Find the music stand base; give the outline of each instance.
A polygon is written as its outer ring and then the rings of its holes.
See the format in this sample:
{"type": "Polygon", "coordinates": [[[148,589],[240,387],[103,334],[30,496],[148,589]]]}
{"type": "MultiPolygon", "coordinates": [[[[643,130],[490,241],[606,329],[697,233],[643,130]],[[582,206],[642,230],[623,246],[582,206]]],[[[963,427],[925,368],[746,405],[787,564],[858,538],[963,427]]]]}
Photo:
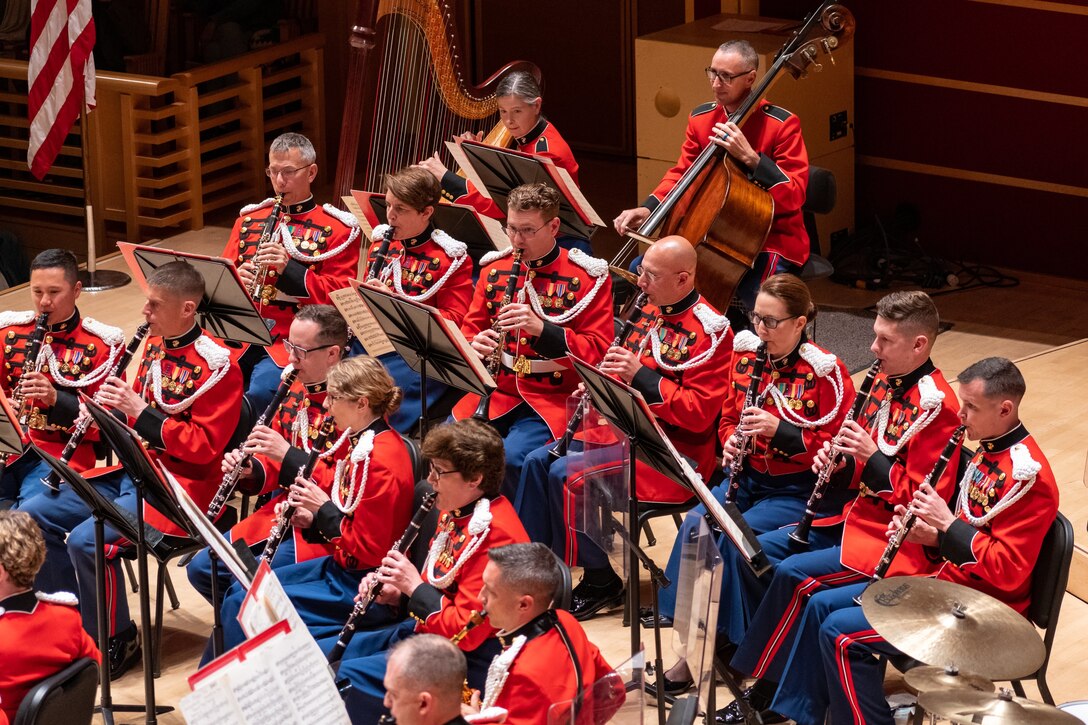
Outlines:
{"type": "Polygon", "coordinates": [[[93,273],[84,270],[79,272],[78,277],[84,291],[95,292],[118,288],[131,283],[131,276],[124,272],[111,270],[97,270],[93,273]]]}

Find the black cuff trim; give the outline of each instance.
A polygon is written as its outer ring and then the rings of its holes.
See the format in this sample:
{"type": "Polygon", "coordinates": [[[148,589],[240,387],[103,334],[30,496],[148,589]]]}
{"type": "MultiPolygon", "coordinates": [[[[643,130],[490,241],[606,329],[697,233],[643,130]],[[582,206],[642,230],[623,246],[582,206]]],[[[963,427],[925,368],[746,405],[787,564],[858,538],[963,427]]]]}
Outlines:
{"type": "Polygon", "coordinates": [[[66,390],[56,390],[57,397],[56,401],[50,410],[47,420],[49,424],[67,428],[74,424],[79,412],[79,401],[76,395],[66,390]]]}
{"type": "Polygon", "coordinates": [[[543,323],[543,329],[533,346],[534,351],[544,357],[554,359],[564,357],[569,351],[565,337],[565,328],[546,320],[543,323]]]}
{"type": "Polygon", "coordinates": [[[166,414],[159,410],[148,405],[135,421],[134,430],[153,447],[162,450],[166,448],[162,433],[162,428],[167,418],[166,414]]]}
{"type": "Polygon", "coordinates": [[[277,280],[276,288],[286,294],[296,297],[305,298],[310,296],[306,288],[306,275],[309,270],[307,266],[294,259],[290,259],[285,268],[277,280]]]}
{"type": "Polygon", "coordinates": [[[805,448],[802,429],[790,422],[781,419],[775,434],[770,441],[771,450],[791,458],[805,452],[805,448]]]}
{"type": "Polygon", "coordinates": [[[341,536],[341,525],[344,515],[331,501],[325,501],[315,514],[312,529],[327,541],[331,541],[341,536]]]}
{"type": "Polygon", "coordinates": [[[416,587],[408,601],[408,611],[410,615],[424,622],[428,617],[441,609],[443,597],[442,592],[430,584],[424,582],[416,587]]]}
{"type": "Polygon", "coordinates": [[[755,169],[750,172],[749,179],[768,190],[782,183],[787,183],[791,180],[779,167],[775,161],[770,157],[761,153],[759,161],[755,169]]]}
{"type": "Polygon", "coordinates": [[[452,171],[448,170],[443,175],[440,183],[442,189],[455,199],[468,194],[467,180],[452,171]]]}
{"type": "Polygon", "coordinates": [[[308,455],[301,449],[294,447],[290,447],[281,464],[279,475],[277,482],[280,487],[286,489],[291,486],[300,469],[305,466],[308,460],[308,455]]]}
{"type": "Polygon", "coordinates": [[[660,384],[663,378],[659,372],[643,365],[636,373],[631,383],[633,387],[641,392],[646,401],[650,405],[661,404],[664,400],[660,390],[660,384]]]}
{"type": "Polygon", "coordinates": [[[862,471],[861,480],[869,490],[879,493],[892,490],[890,474],[894,459],[887,456],[878,450],[869,459],[862,471]]]}
{"type": "Polygon", "coordinates": [[[961,519],[955,519],[947,531],[939,535],[938,545],[941,556],[957,566],[963,566],[977,561],[973,551],[973,540],[978,531],[974,526],[961,519]]]}
{"type": "Polygon", "coordinates": [[[651,214],[661,204],[661,200],[651,194],[641,205],[642,206],[650,210],[651,214]]]}

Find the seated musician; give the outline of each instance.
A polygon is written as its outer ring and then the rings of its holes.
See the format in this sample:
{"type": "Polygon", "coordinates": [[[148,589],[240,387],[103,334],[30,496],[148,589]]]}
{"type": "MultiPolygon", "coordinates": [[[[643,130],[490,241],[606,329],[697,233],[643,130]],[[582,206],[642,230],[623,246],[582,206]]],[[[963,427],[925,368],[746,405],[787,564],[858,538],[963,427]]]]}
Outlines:
{"type": "MultiPolygon", "coordinates": [[[[98,393],[102,405],[126,416],[127,422],[146,442],[153,460],[162,462],[201,509],[206,509],[217,489],[219,462],[237,425],[242,394],[240,369],[230,361],[229,352],[206,334],[196,322],[196,310],[205,293],[205,279],[186,261],[164,263],[147,277],[147,301],[142,312],[150,328],[136,380],[132,385],[117,377],[108,377],[98,393]]],[[[49,552],[38,581],[51,583],[57,589],[72,590],[78,585],[83,620],[86,631],[97,635],[94,522],[89,507],[66,485],[59,495],[44,494],[27,503],[26,509],[41,525],[49,552]]],[[[119,560],[122,536],[107,525],[105,535],[108,570],[105,574],[110,631],[109,662],[111,677],[117,678],[139,659],[138,630],[129,617],[124,579],[119,560]]],[[[135,514],[136,492],[132,480],[119,465],[86,473],[104,495],[114,498],[119,506],[135,514]]],[[[145,523],[172,537],[184,534],[152,507],[145,505],[145,523]]]]}
{"type": "MultiPolygon", "coordinates": [[[[431,174],[419,167],[410,167],[386,176],[385,196],[388,224],[376,227],[366,261],[366,283],[436,308],[449,320],[460,325],[468,309],[473,287],[472,276],[473,264],[466,245],[433,226],[432,218],[439,201],[439,185],[431,174]],[[385,236],[391,235],[384,258],[377,260],[385,236]]],[[[401,433],[409,434],[418,422],[421,410],[421,389],[419,373],[409,367],[398,353],[392,351],[380,358],[405,395],[401,407],[390,419],[390,424],[401,433]]],[[[433,405],[447,388],[441,383],[432,380],[427,383],[428,405],[433,405]]]]}
{"type": "Polygon", "coordinates": [[[46,557],[45,543],[38,526],[26,512],[0,511],[0,662],[0,722],[14,721],[21,702],[28,691],[40,681],[57,673],[79,658],[89,657],[100,663],[101,656],[92,638],[83,631],[74,595],[67,592],[45,593],[33,591],[34,578],[46,557]]]}
{"type": "MultiPolygon", "coordinates": [[[[112,369],[114,361],[124,347],[123,333],[120,329],[80,315],[75,303],[82,292],[76,257],[68,250],[50,249],[37,254],[30,266],[30,290],[35,309],[31,311],[5,311],[0,314],[0,336],[3,340],[4,371],[0,376],[0,386],[13,402],[13,409],[22,398],[30,440],[59,459],[78,414],[78,392],[93,395],[112,369]],[[40,368],[25,357],[36,326],[36,317],[47,315],[41,343],[40,368]]],[[[19,457],[9,459],[0,476],[0,508],[17,508],[36,495],[47,490],[43,481],[52,470],[31,451],[19,457]]],[[[93,467],[95,459],[92,443],[98,439],[97,430],[88,434],[68,461],[77,472],[93,467]]]]}
{"type": "Polygon", "coordinates": [[[538,543],[509,545],[490,549],[483,577],[481,600],[490,623],[499,629],[498,637],[504,649],[491,663],[486,690],[473,694],[472,709],[477,712],[467,717],[470,722],[515,725],[543,724],[550,722],[549,711],[554,704],[573,700],[612,670],[595,644],[590,642],[578,621],[567,611],[554,608],[553,599],[563,580],[558,561],[548,547],[538,543]]]}
{"type": "MultiPolygon", "coordinates": [[[[360,579],[375,568],[411,519],[414,488],[411,460],[403,438],[389,427],[386,417],[399,405],[400,391],[377,359],[359,355],[341,362],[328,371],[327,410],[343,433],[325,453],[311,478],[295,477],[286,502],[295,509],[290,523],[303,531],[307,541],[331,544],[332,554],[277,569],[277,576],[309,631],[318,639],[335,635],[351,611],[360,579]]],[[[225,647],[230,648],[244,641],[244,634],[236,618],[246,591],[236,582],[225,598],[222,609],[225,647]]],[[[376,625],[389,621],[389,613],[375,609],[368,621],[376,625]]]]}
{"type": "Polygon", "coordinates": [[[253,296],[263,317],[272,322],[273,344],[266,349],[251,346],[242,358],[243,369],[249,373],[247,395],[256,410],[263,410],[273,395],[289,356],[283,344],[289,333],[289,325],[300,304],[329,304],[331,292],[348,286],[348,280],[357,277],[360,251],[358,220],[331,204],[318,205],[312,194],[312,185],[318,173],[316,152],[307,137],[295,133],[284,133],[270,144],[266,171],[276,195],[282,196],[282,206],[277,209],[273,199],[243,207],[221,256],[236,261],[240,275],[249,287],[260,286],[253,296]],[[273,229],[269,229],[271,216],[278,211],[278,218],[273,229]],[[259,242],[265,234],[271,238],[263,244],[259,242]]]}
{"type": "MultiPolygon", "coordinates": [[[[715,424],[727,391],[725,378],[733,336],[727,319],[712,308],[695,289],[696,255],[694,248],[682,237],[666,237],[648,248],[637,284],[647,298],[641,312],[635,310],[634,327],[625,340],[609,348],[599,369],[639,389],[678,451],[689,458],[704,477],[709,477],[715,466],[715,424]]],[[[549,444],[529,454],[523,469],[515,504],[532,540],[542,542],[584,567],[584,577],[574,590],[571,611],[580,620],[604,608],[623,604],[623,584],[599,548],[584,539],[567,535],[563,504],[568,474],[568,456],[555,457],[549,444]]],[[[690,498],[692,493],[641,463],[636,473],[638,499],[646,501],[680,503],[690,498]]],[[[575,441],[569,450],[574,454],[582,450],[581,442],[575,441]]]]}
{"type": "MultiPolygon", "coordinates": [[[[728,489],[754,534],[762,534],[799,521],[817,478],[810,468],[813,455],[841,427],[854,395],[854,386],[843,362],[806,339],[805,326],[817,313],[805,283],[791,274],[777,274],[762,283],[751,318],[757,334],[744,330],[736,335],[731,365],[732,387],[724,402],[719,431],[727,480],[713,491],[718,501],[723,501],[728,489]],[[737,451],[738,435],[752,438],[734,481],[729,478],[737,451]],[[749,388],[754,381],[753,398],[761,405],[746,407],[749,388]],[[757,383],[753,377],[761,365],[763,371],[757,383]],[[761,354],[766,358],[762,365],[756,361],[761,354]],[[765,353],[757,348],[765,344],[765,353]]],[[[675,613],[682,547],[707,511],[701,504],[689,513],[678,535],[665,572],[671,583],[660,591],[661,615],[671,620],[675,613]]],[[[853,496],[847,490],[826,495],[819,515],[824,518],[838,515],[853,496]]],[[[670,694],[686,690],[691,680],[685,662],[666,673],[665,684],[670,694]]],[[[733,544],[719,536],[718,545],[726,558],[733,544]]],[[[723,620],[731,614],[722,608],[718,615],[723,620]]],[[[646,612],[648,626],[653,624],[652,613],[646,612]]]]}
{"type": "MultiPolygon", "coordinates": [[[[760,283],[777,272],[797,272],[809,257],[810,244],[800,211],[806,197],[809,169],[808,155],[797,116],[762,99],[740,128],[728,118],[748,99],[755,81],[759,60],[756,50],[745,40],[732,40],[720,46],[705,69],[715,99],[697,107],[691,112],[681,153],[676,165],[666,173],[657,187],[641,206],[621,212],[614,220],[614,227],[621,236],[639,227],[674,188],[677,182],[709,143],[715,143],[725,150],[752,182],[771,193],[774,203],[774,216],[768,237],[752,268],[739,283],[735,296],[744,314],[752,309],[760,283]]],[[[734,319],[739,327],[746,326],[746,320],[734,319]]]]}
{"type": "MultiPolygon", "coordinates": [[[[1039,446],[1020,421],[1018,412],[1026,387],[1021,371],[1006,358],[990,357],[974,363],[958,375],[961,423],[966,426],[966,437],[981,443],[961,478],[953,508],[927,484],[920,485],[909,505],[918,517],[900,550],[919,549],[941,564],[935,578],[978,589],[1028,616],[1033,572],[1045,536],[1056,517],[1059,495],[1055,476],[1039,446]]],[[[801,723],[823,723],[829,705],[832,722],[860,722],[877,725],[893,722],[883,690],[884,671],[874,655],[901,655],[871,628],[861,608],[851,600],[841,607],[827,601],[827,592],[818,592],[807,603],[790,664],[786,667],[772,708],[801,723]],[[812,661],[822,657],[823,668],[812,661]]],[[[899,528],[907,508],[900,503],[888,529],[889,538],[899,528]]],[[[867,583],[844,587],[843,593],[861,594],[867,583]]],[[[899,575],[917,572],[895,571],[899,575]]]]}
{"type": "Polygon", "coordinates": [[[508,197],[507,231],[513,248],[485,256],[481,261],[481,274],[461,330],[474,349],[485,361],[497,353],[500,362],[495,378],[498,387],[483,407],[476,395],[469,394],[454,407],[453,415],[457,420],[478,414],[489,420],[504,437],[507,469],[504,490],[509,497],[515,491],[523,462],[529,453],[562,434],[566,426],[566,400],[578,383],[566,357],[568,353],[597,364],[613,336],[611,285],[606,262],[576,250],[567,251],[556,243],[560,194],[542,183],[516,187],[508,197]],[[520,271],[510,303],[503,306],[504,290],[509,289],[514,259],[520,259],[520,271]]]}
{"type": "MultiPolygon", "coordinates": [[[[347,344],[347,324],[336,309],[329,305],[308,305],[301,307],[290,327],[290,333],[284,344],[289,354],[290,364],[298,373],[283,402],[273,414],[267,424],[254,427],[240,448],[227,452],[220,467],[224,476],[235,469],[245,454],[252,457],[242,467],[238,487],[259,493],[258,501],[264,501],[251,515],[234,526],[225,536],[232,541],[244,539],[255,555],[260,555],[276,518],[275,507],[283,501],[299,470],[305,465],[326,416],[327,377],[330,368],[339,362],[347,344]]],[[[196,555],[187,567],[188,580],[202,596],[215,606],[219,606],[232,580],[226,566],[217,566],[219,601],[212,601],[212,567],[208,548],[196,555]]],[[[271,566],[278,567],[328,555],[331,551],[327,545],[307,543],[294,528],[277,550],[271,566]]],[[[335,433],[326,440],[330,447],[336,440],[335,433]]]]}
{"type": "MultiPolygon", "coordinates": [[[[416,634],[433,633],[448,638],[460,636],[458,644],[468,660],[468,684],[482,690],[490,662],[500,649],[493,626],[472,617],[482,610],[481,593],[488,549],[529,540],[511,504],[500,493],[504,472],[502,440],[491,427],[473,419],[441,425],[429,431],[421,450],[430,463],[429,481],[437,494],[438,525],[422,572],[402,553],[389,551],[378,570],[368,575],[359,585],[360,598],[367,594],[376,581],[383,587],[372,609],[399,608],[406,596],[409,619],[393,626],[357,633],[347,645],[338,673],[353,685],[345,701],[354,722],[375,723],[382,711],[382,683],[386,668],[386,650],[396,642],[416,634]]],[[[325,649],[332,647],[331,639],[318,642],[325,649]]]]}
{"type": "MultiPolygon", "coordinates": [[[[724,565],[721,608],[729,608],[719,639],[739,644],[731,663],[736,670],[760,678],[745,696],[756,710],[766,710],[792,650],[803,599],[826,589],[837,603],[848,604],[856,593],[845,593],[844,586],[868,580],[886,545],[885,535],[895,506],[909,503],[934,466],[958,425],[956,397],[929,357],[940,323],[934,302],[922,291],[894,292],[878,301],[872,350],[883,366],[860,420],[847,422],[836,435],[837,446],[845,455],[844,476],[860,489],[841,526],[826,526],[842,517],[819,521],[813,527],[808,548],[800,547],[787,536],[792,528],[774,530],[758,537],[774,570],[758,580],[737,556],[728,556],[724,565]]],[[[903,550],[895,565],[918,574],[932,573],[937,569],[921,547],[903,550]]],[[[960,451],[954,450],[947,468],[932,486],[946,502],[953,496],[960,451]]],[[[719,712],[724,722],[740,722],[739,706],[734,702],[719,712]]],[[[826,464],[830,443],[817,453],[814,471],[826,464]]],[[[764,723],[777,717],[768,710],[763,713],[764,723]]]]}
{"type": "MultiPolygon", "coordinates": [[[[504,76],[497,85],[495,94],[499,110],[500,123],[512,139],[508,146],[524,153],[546,157],[568,172],[574,182],[578,183],[578,165],[569,146],[552,123],[541,114],[542,98],[540,86],[532,74],[524,71],[513,71],[504,76]]],[[[502,212],[495,202],[481,194],[469,180],[447,169],[436,152],[432,157],[422,160],[419,165],[432,173],[441,184],[442,198],[450,202],[472,206],[482,214],[497,219],[502,219],[502,212]]],[[[590,249],[588,240],[565,236],[559,240],[561,245],[567,248],[577,247],[588,253],[590,249]]],[[[483,134],[464,134],[469,140],[483,141],[483,134]]]]}
{"type": "Polygon", "coordinates": [[[462,725],[466,723],[461,714],[463,685],[466,674],[466,659],[460,649],[446,638],[430,633],[399,641],[391,648],[384,681],[385,692],[384,703],[397,725],[462,725]]]}

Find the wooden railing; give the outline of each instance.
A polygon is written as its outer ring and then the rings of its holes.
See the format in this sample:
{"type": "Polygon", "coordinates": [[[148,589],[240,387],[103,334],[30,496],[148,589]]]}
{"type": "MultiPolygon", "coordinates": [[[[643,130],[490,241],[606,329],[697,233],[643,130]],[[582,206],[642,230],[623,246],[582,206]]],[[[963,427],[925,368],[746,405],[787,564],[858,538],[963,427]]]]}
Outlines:
{"type": "Polygon", "coordinates": [[[178,231],[202,228],[207,213],[263,199],[267,186],[263,171],[269,142],[283,131],[297,131],[311,138],[320,158],[324,158],[322,89],[323,35],[313,34],[167,78],[111,73],[97,74],[97,109],[88,116],[86,134],[77,122],[47,177],[39,183],[29,172],[26,162],[28,132],[26,62],[0,59],[0,214],[24,224],[40,224],[79,231],[67,245],[80,252],[85,203],[95,208],[99,254],[112,250],[117,239],[145,241],[178,231]],[[88,138],[85,175],[83,137],[88,138]]]}

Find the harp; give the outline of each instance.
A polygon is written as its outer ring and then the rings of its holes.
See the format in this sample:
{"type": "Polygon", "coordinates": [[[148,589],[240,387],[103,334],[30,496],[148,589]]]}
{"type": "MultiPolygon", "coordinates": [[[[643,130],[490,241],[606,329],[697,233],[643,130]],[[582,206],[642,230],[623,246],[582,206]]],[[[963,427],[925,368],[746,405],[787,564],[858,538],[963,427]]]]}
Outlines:
{"type": "Polygon", "coordinates": [[[510,61],[478,86],[467,83],[447,0],[360,0],[351,38],[345,105],[334,186],[335,199],[340,200],[352,187],[373,190],[379,189],[384,175],[438,152],[448,166],[456,168],[443,143],[462,131],[490,132],[498,120],[494,88],[505,73],[515,70],[529,71],[540,81],[540,69],[526,61],[510,61]],[[360,164],[360,149],[366,162],[360,164]]]}

